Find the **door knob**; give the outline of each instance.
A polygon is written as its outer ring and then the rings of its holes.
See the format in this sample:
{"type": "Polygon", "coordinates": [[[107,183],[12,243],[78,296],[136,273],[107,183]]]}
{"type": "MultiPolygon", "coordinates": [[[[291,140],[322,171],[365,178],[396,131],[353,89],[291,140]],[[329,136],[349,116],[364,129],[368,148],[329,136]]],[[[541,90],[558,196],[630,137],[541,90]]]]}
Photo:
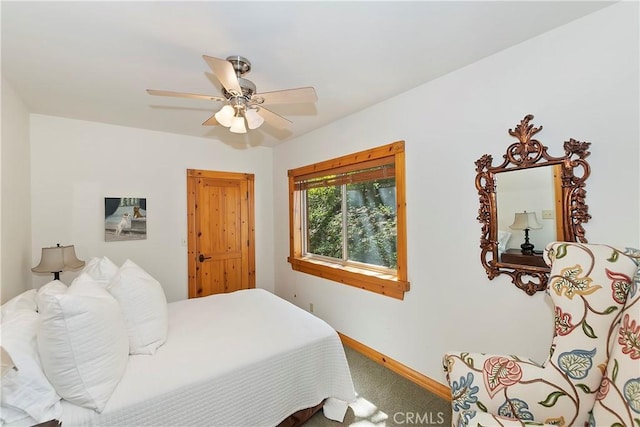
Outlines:
{"type": "Polygon", "coordinates": [[[200,262],[204,262],[204,260],[209,259],[212,257],[210,256],[206,257],[202,254],[200,254],[198,258],[198,259],[200,262]]]}

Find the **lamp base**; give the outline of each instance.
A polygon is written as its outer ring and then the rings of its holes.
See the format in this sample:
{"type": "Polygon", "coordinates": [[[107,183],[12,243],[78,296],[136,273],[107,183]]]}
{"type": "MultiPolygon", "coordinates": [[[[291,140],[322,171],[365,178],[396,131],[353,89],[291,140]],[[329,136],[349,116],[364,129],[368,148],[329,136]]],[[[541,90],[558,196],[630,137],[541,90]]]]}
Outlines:
{"type": "Polygon", "coordinates": [[[526,243],[521,244],[521,251],[523,255],[533,255],[533,253],[534,245],[528,242],[524,242],[526,243]]]}

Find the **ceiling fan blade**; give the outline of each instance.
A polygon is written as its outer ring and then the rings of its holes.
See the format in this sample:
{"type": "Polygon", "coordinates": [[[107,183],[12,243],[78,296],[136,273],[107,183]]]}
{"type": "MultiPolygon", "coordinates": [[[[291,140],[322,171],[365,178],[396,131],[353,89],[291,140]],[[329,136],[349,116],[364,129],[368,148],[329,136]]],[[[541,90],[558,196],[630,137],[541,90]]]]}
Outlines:
{"type": "Polygon", "coordinates": [[[312,103],[317,101],[317,95],[315,89],[312,87],[304,87],[300,88],[276,91],[260,93],[256,93],[252,98],[251,102],[257,104],[274,104],[297,103],[312,103]]]}
{"type": "Polygon", "coordinates": [[[287,129],[292,123],[291,121],[265,108],[261,106],[257,109],[257,113],[266,121],[273,126],[280,129],[287,129]]]}
{"type": "Polygon", "coordinates": [[[205,55],[203,55],[203,59],[205,60],[224,87],[229,92],[236,95],[240,95],[243,93],[239,83],[233,66],[229,61],[205,55]]]}
{"type": "Polygon", "coordinates": [[[160,90],[147,89],[147,91],[150,95],[161,96],[167,96],[185,98],[201,99],[205,100],[216,101],[226,101],[225,97],[205,95],[177,92],[170,91],[160,90]]]}
{"type": "Polygon", "coordinates": [[[215,114],[202,123],[203,126],[213,126],[221,124],[216,120],[215,115],[215,114]]]}

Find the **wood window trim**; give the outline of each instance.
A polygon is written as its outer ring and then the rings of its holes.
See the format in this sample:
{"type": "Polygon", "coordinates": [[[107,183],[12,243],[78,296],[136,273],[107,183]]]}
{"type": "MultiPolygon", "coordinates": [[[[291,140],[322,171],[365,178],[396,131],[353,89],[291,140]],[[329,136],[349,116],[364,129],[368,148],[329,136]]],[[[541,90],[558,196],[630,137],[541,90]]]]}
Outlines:
{"type": "Polygon", "coordinates": [[[406,204],[405,152],[404,141],[398,141],[387,145],[294,169],[288,171],[289,193],[289,212],[290,252],[288,260],[293,270],[298,271],[402,300],[405,292],[409,291],[410,285],[407,276],[406,204]],[[395,169],[396,193],[397,271],[394,275],[304,257],[302,252],[302,218],[300,192],[296,190],[295,180],[302,176],[317,175],[325,171],[339,170],[360,164],[369,164],[373,160],[393,157],[395,169]]]}

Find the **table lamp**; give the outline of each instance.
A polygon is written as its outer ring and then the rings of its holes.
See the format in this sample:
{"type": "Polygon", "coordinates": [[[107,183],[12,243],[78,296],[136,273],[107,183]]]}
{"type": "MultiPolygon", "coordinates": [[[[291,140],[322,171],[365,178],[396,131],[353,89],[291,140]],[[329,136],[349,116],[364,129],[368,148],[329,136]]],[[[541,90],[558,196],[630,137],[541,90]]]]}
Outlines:
{"type": "Polygon", "coordinates": [[[84,266],[85,262],[77,258],[74,247],[73,245],[63,246],[58,245],[53,247],[42,248],[41,259],[39,264],[31,269],[32,272],[41,273],[54,273],[54,280],[60,280],[60,272],[64,271],[73,270],[84,266]]]}
{"type": "Polygon", "coordinates": [[[521,250],[522,254],[527,255],[533,255],[534,245],[529,242],[529,229],[541,229],[542,225],[538,221],[535,212],[527,212],[525,211],[521,213],[515,213],[514,222],[508,227],[514,230],[524,230],[525,234],[525,242],[521,246],[521,250]]]}

